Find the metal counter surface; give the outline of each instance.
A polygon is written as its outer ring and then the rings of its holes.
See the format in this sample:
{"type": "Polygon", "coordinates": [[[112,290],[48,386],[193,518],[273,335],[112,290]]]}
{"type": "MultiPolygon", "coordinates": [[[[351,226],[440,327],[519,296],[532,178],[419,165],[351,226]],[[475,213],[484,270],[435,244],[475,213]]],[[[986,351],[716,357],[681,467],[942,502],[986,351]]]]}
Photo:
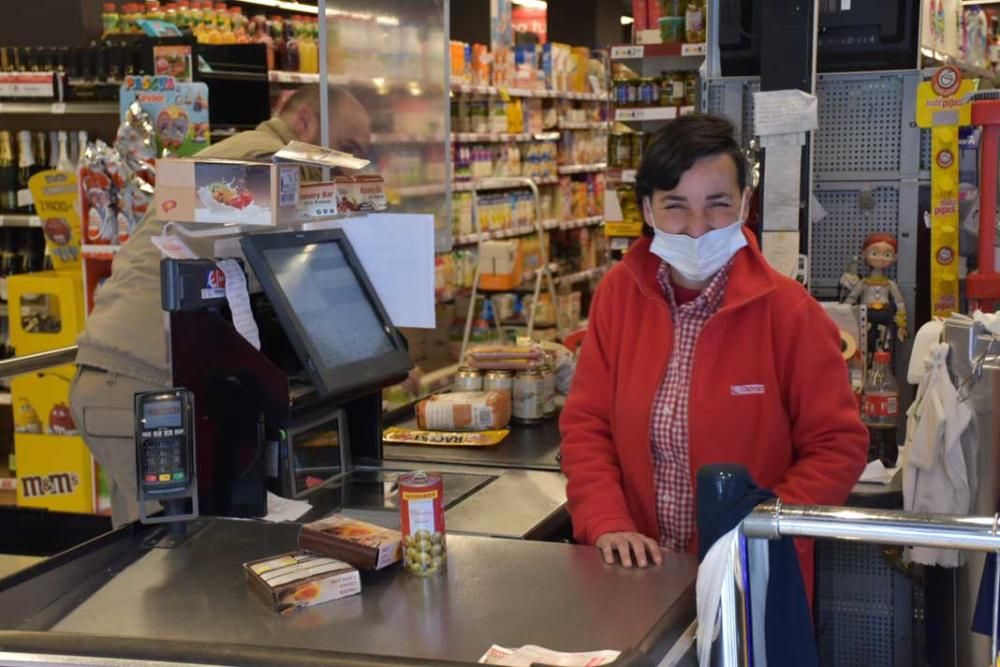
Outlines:
{"type": "MultiPolygon", "coordinates": [[[[393,461],[407,461],[445,463],[475,466],[490,466],[504,468],[522,468],[560,472],[560,465],[557,458],[561,440],[558,425],[558,417],[552,417],[536,424],[512,424],[508,437],[498,445],[491,447],[437,447],[414,445],[383,444],[383,458],[388,466],[393,461]]],[[[412,419],[393,425],[405,428],[416,428],[416,420],[412,419]]]]}
{"type": "Polygon", "coordinates": [[[694,617],[695,557],[668,554],[664,565],[655,569],[631,570],[605,565],[592,547],[456,535],[448,537],[449,567],[446,576],[424,579],[408,576],[398,567],[379,573],[363,573],[363,594],[279,617],[249,592],[243,578],[241,563],[294,549],[297,525],[214,519],[178,549],[152,549],[117,574],[50,627],[51,631],[311,649],[474,662],[494,643],[507,646],[538,644],[557,650],[638,649],[662,655],[694,617]]]}

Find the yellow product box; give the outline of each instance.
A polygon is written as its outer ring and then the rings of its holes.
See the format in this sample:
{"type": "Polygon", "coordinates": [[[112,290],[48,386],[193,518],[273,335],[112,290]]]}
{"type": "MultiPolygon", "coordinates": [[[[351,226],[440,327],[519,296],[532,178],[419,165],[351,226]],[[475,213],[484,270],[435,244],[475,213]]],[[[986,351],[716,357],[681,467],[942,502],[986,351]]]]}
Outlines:
{"type": "Polygon", "coordinates": [[[642,222],[632,222],[628,221],[614,222],[607,221],[604,225],[605,236],[610,237],[641,237],[643,224],[642,222]]]}
{"type": "Polygon", "coordinates": [[[19,506],[44,508],[55,511],[94,513],[94,488],[93,463],[89,451],[80,437],[58,435],[15,433],[15,452],[17,463],[17,486],[16,501],[19,506]]]}
{"type": "Polygon", "coordinates": [[[26,355],[73,345],[84,326],[84,292],[82,275],[74,272],[63,272],[47,271],[10,276],[7,281],[9,313],[21,313],[20,317],[10,317],[10,340],[18,356],[26,355]]]}

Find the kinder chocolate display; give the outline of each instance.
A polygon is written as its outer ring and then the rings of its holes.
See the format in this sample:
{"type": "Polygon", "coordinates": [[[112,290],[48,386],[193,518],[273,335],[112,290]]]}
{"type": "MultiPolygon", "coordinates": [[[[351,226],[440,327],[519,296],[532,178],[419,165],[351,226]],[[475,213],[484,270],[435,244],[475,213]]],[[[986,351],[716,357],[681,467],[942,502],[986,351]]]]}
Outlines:
{"type": "Polygon", "coordinates": [[[361,592],[360,574],[354,567],[342,561],[303,552],[292,552],[286,554],[243,564],[247,585],[252,592],[276,612],[284,614],[294,610],[347,597],[361,592]]]}
{"type": "Polygon", "coordinates": [[[342,560],[358,568],[376,570],[384,568],[397,562],[402,558],[401,549],[401,536],[399,532],[337,514],[305,525],[300,530],[298,542],[300,548],[342,560]]]}

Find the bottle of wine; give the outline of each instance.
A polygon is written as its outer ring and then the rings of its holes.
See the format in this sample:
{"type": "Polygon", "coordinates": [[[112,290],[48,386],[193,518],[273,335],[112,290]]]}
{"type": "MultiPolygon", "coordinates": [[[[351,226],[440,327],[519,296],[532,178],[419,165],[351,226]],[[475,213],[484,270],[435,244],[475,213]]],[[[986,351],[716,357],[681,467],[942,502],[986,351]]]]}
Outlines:
{"type": "Polygon", "coordinates": [[[48,138],[46,133],[42,131],[38,131],[34,133],[34,153],[37,164],[40,168],[45,169],[50,167],[49,160],[49,155],[47,146],[48,142],[48,138]]]}
{"type": "Polygon", "coordinates": [[[17,207],[17,167],[15,163],[10,132],[6,130],[0,130],[0,212],[15,212],[17,207]]]}
{"type": "Polygon", "coordinates": [[[58,159],[56,164],[56,168],[61,171],[75,171],[75,166],[69,157],[68,150],[68,136],[66,131],[58,131],[58,159]]]}
{"type": "Polygon", "coordinates": [[[29,186],[29,181],[32,176],[39,171],[35,162],[33,151],[31,133],[27,130],[22,130],[17,134],[18,148],[17,193],[17,211],[25,214],[34,214],[35,208],[29,186]]]}

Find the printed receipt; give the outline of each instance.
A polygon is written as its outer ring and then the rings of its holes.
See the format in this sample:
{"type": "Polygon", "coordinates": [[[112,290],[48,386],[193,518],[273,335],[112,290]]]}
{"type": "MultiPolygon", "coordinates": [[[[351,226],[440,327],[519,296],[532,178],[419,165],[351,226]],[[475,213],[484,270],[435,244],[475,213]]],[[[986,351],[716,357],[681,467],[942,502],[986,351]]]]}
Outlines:
{"type": "Polygon", "coordinates": [[[529,667],[533,664],[541,664],[559,667],[596,667],[614,662],[620,655],[619,651],[608,650],[591,652],[571,653],[559,652],[532,645],[526,645],[514,650],[494,645],[479,660],[479,664],[501,665],[512,667],[529,667]]]}
{"type": "Polygon", "coordinates": [[[225,276],[225,292],[227,301],[232,314],[233,324],[237,331],[258,351],[261,347],[258,327],[254,319],[250,304],[248,289],[245,275],[237,262],[231,259],[219,260],[216,264],[225,276]]]}

